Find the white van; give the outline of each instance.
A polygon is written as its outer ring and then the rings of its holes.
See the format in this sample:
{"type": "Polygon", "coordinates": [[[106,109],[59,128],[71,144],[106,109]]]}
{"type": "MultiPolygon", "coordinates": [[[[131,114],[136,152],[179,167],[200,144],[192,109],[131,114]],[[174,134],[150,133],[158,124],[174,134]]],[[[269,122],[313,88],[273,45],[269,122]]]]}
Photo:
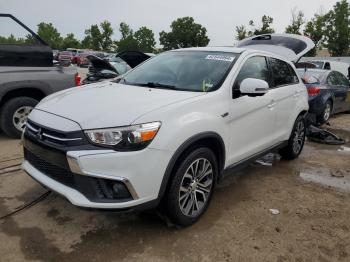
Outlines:
{"type": "Polygon", "coordinates": [[[306,62],[314,64],[316,67],[316,68],[320,69],[331,70],[340,72],[346,76],[350,79],[350,73],[349,71],[350,65],[347,63],[335,61],[323,60],[312,60],[310,61],[306,61],[306,62]]]}

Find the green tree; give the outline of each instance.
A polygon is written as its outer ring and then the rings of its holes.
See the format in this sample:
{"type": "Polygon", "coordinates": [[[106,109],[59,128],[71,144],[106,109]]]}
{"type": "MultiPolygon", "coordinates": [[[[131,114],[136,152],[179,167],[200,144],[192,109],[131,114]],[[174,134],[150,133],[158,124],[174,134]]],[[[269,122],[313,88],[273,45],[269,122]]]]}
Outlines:
{"type": "Polygon", "coordinates": [[[109,21],[105,21],[100,24],[101,30],[101,46],[102,50],[109,51],[112,49],[113,42],[111,38],[113,34],[113,29],[110,22],[109,21]]]}
{"type": "Polygon", "coordinates": [[[38,29],[37,33],[43,40],[47,42],[50,47],[54,49],[58,49],[61,48],[62,42],[62,38],[60,34],[56,28],[54,27],[52,23],[48,23],[42,22],[38,24],[38,29]]]}
{"type": "Polygon", "coordinates": [[[100,50],[109,51],[114,48],[113,47],[113,41],[111,37],[112,37],[113,33],[113,29],[110,22],[109,21],[105,21],[100,24],[100,28],[96,23],[95,25],[91,25],[90,28],[85,30],[85,36],[82,41],[81,43],[81,47],[99,51],[100,50]]]}
{"type": "Polygon", "coordinates": [[[72,48],[80,48],[81,45],[80,44],[79,40],[76,39],[73,33],[69,33],[69,35],[68,33],[64,39],[63,39],[61,48],[63,49],[72,48]]]}
{"type": "Polygon", "coordinates": [[[275,30],[271,27],[273,22],[273,18],[269,16],[263,15],[261,19],[261,23],[262,23],[260,28],[256,28],[253,20],[250,21],[249,24],[253,29],[253,30],[247,33],[250,35],[257,35],[266,34],[270,34],[275,32],[275,30]]]}
{"type": "Polygon", "coordinates": [[[345,0],[336,3],[331,11],[325,15],[325,29],[324,33],[326,46],[332,56],[344,56],[348,55],[349,48],[350,42],[350,28],[349,24],[350,8],[349,3],[345,0]]]}
{"type": "Polygon", "coordinates": [[[115,43],[117,46],[117,50],[118,52],[129,51],[135,51],[139,50],[139,46],[137,40],[135,39],[133,31],[128,24],[127,24],[123,22],[120,25],[119,30],[121,34],[121,38],[120,40],[115,42],[115,43]]]}
{"type": "Polygon", "coordinates": [[[241,40],[242,40],[248,37],[248,33],[247,28],[243,25],[239,26],[236,26],[236,30],[235,39],[240,41],[241,40]]]}
{"type": "Polygon", "coordinates": [[[295,7],[292,11],[292,17],[291,24],[286,27],[286,33],[302,35],[301,30],[302,27],[305,23],[304,13],[302,11],[298,11],[298,13],[295,7]]]}
{"type": "Polygon", "coordinates": [[[321,48],[323,44],[324,40],[324,32],[325,18],[323,15],[319,14],[315,14],[314,18],[313,18],[305,24],[304,35],[309,37],[315,44],[315,48],[310,51],[309,52],[306,56],[314,56],[317,54],[317,50],[321,48]]]}
{"type": "Polygon", "coordinates": [[[97,24],[93,25],[91,25],[89,29],[85,30],[85,36],[82,42],[83,47],[98,51],[102,49],[102,44],[101,46],[102,39],[102,35],[99,28],[97,24]]]}
{"type": "Polygon", "coordinates": [[[207,46],[210,41],[208,37],[206,28],[199,24],[195,23],[193,17],[183,17],[176,20],[172,22],[171,27],[171,32],[166,32],[164,31],[160,32],[160,44],[163,45],[163,49],[166,50],[181,48],[188,47],[192,47],[207,46]]]}
{"type": "Polygon", "coordinates": [[[139,50],[145,52],[150,52],[150,53],[154,51],[156,43],[155,41],[154,34],[152,30],[147,28],[148,27],[141,27],[134,33],[134,37],[137,42],[139,50]]]}

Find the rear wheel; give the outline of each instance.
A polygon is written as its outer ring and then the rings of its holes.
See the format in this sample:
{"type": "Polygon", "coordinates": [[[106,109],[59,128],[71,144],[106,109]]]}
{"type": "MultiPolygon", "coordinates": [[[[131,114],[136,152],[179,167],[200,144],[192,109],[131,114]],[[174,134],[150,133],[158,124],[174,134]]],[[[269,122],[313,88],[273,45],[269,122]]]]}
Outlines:
{"type": "Polygon", "coordinates": [[[26,97],[18,97],[10,100],[5,103],[1,110],[0,117],[0,126],[2,127],[2,131],[8,136],[14,138],[20,138],[23,130],[25,126],[28,116],[32,110],[36,105],[38,101],[32,98],[26,97]]]}
{"type": "Polygon", "coordinates": [[[282,158],[288,160],[292,160],[297,158],[300,154],[303,148],[305,142],[306,128],[306,122],[304,116],[299,116],[295,122],[290,138],[289,138],[287,146],[281,149],[279,152],[282,158]]]}
{"type": "Polygon", "coordinates": [[[317,115],[317,119],[318,123],[323,124],[328,122],[332,113],[332,109],[333,105],[331,101],[329,100],[328,100],[325,105],[323,112],[318,116],[317,115]]]}
{"type": "Polygon", "coordinates": [[[176,225],[184,226],[188,226],[196,222],[206,210],[210,202],[216,179],[218,172],[217,161],[213,152],[209,149],[204,147],[196,149],[190,153],[181,161],[171,182],[166,198],[166,210],[168,218],[176,225]]]}

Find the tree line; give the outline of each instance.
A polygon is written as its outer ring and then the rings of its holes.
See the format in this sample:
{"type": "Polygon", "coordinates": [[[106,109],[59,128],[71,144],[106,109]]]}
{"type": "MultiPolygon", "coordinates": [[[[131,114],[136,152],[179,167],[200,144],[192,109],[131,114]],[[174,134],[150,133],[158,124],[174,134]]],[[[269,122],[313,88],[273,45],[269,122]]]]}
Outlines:
{"type": "MultiPolygon", "coordinates": [[[[192,17],[184,17],[177,19],[171,23],[169,32],[163,31],[159,33],[159,41],[162,48],[157,50],[154,32],[149,28],[142,26],[135,31],[125,22],[120,23],[118,30],[121,36],[117,41],[113,39],[114,30],[110,21],[104,21],[98,25],[98,24],[91,25],[84,33],[84,37],[80,42],[72,32],[63,37],[52,23],[48,23],[42,22],[38,24],[37,33],[43,39],[54,49],[79,48],[115,52],[119,52],[129,50],[136,50],[146,52],[154,52],[189,47],[207,46],[210,41],[205,27],[200,24],[196,23],[192,17]]],[[[325,13],[320,12],[315,14],[314,17],[307,21],[304,14],[301,10],[293,9],[291,23],[285,28],[285,33],[290,33],[309,36],[315,43],[317,47],[307,55],[313,56],[316,55],[318,49],[326,47],[332,56],[344,56],[349,55],[350,35],[350,4],[345,0],[341,0],[335,4],[331,10],[325,13]]],[[[259,25],[252,20],[248,22],[248,26],[242,25],[236,27],[234,35],[236,40],[240,40],[250,36],[262,34],[274,33],[273,23],[275,19],[264,14],[259,25]]],[[[24,38],[17,38],[12,35],[8,37],[0,37],[0,43],[31,43],[34,41],[30,35],[24,38]]]]}

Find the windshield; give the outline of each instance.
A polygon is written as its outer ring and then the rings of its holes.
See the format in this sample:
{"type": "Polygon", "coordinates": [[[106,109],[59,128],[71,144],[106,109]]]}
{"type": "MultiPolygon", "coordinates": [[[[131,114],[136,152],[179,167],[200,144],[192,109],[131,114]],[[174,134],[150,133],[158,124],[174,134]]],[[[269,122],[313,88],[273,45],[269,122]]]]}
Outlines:
{"type": "Polygon", "coordinates": [[[170,51],[151,58],[141,65],[128,73],[124,78],[122,82],[129,85],[144,86],[156,88],[166,88],[178,90],[204,92],[213,91],[219,88],[235,61],[237,54],[225,52],[199,51],[170,51]]]}

